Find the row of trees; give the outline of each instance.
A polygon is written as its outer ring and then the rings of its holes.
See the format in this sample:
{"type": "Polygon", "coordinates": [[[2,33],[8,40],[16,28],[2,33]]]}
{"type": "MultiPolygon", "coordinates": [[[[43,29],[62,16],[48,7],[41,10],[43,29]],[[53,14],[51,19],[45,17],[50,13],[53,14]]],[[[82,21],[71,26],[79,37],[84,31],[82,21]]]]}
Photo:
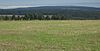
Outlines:
{"type": "Polygon", "coordinates": [[[36,14],[25,14],[25,16],[19,16],[21,15],[17,16],[13,15],[14,16],[0,16],[0,20],[65,20],[67,18],[63,15],[48,15],[36,14]]]}
{"type": "Polygon", "coordinates": [[[66,13],[61,14],[63,13],[51,14],[49,14],[45,13],[47,14],[39,13],[28,13],[23,16],[19,15],[17,15],[17,16],[13,14],[12,16],[0,16],[0,20],[95,20],[100,19],[99,13],[92,14],[92,15],[88,13],[87,14],[85,13],[83,14],[79,13],[81,14],[74,12],[76,13],[71,13],[73,12],[69,13],[71,12],[68,13],[64,14],[66,13]]]}

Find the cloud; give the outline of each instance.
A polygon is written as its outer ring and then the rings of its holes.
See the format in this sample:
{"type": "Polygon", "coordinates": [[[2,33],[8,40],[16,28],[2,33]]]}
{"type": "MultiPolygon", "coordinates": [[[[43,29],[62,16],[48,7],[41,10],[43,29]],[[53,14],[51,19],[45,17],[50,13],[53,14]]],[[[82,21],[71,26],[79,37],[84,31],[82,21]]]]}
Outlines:
{"type": "Polygon", "coordinates": [[[35,6],[33,7],[38,6],[94,6],[92,7],[96,6],[94,7],[100,7],[99,4],[100,6],[100,0],[19,0],[21,1],[17,0],[5,0],[7,1],[3,0],[0,0],[0,8],[5,8],[3,9],[10,8],[17,8],[22,7],[20,8],[27,7],[35,6]]]}
{"type": "Polygon", "coordinates": [[[18,8],[23,8],[30,7],[34,7],[32,6],[0,6],[1,9],[7,9],[18,8]]]}
{"type": "Polygon", "coordinates": [[[84,2],[80,3],[76,3],[73,5],[75,5],[78,6],[76,5],[80,6],[84,6],[95,7],[99,7],[100,9],[100,2],[84,2]]]}

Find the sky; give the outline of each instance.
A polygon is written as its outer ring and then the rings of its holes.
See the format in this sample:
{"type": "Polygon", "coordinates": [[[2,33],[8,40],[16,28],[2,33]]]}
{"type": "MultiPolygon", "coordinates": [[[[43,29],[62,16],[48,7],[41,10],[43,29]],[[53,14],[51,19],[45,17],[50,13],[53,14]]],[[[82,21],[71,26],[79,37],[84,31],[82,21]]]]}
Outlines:
{"type": "Polygon", "coordinates": [[[5,8],[3,9],[10,8],[18,8],[21,7],[19,8],[24,7],[31,7],[44,6],[82,6],[95,7],[100,7],[100,0],[0,0],[0,8],[5,8]]]}

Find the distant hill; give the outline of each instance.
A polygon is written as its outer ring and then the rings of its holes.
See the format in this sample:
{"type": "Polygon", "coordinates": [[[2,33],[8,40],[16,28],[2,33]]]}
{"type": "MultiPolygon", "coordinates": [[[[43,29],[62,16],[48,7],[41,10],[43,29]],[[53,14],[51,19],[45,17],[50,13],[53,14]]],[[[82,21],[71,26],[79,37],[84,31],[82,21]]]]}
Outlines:
{"type": "Polygon", "coordinates": [[[90,7],[77,6],[43,6],[39,7],[35,7],[23,8],[17,8],[13,10],[39,10],[44,9],[53,10],[51,9],[55,10],[54,9],[67,10],[75,10],[88,11],[100,11],[100,8],[90,7]]]}
{"type": "Polygon", "coordinates": [[[42,6],[40,7],[32,7],[22,8],[8,9],[0,9],[0,14],[24,14],[32,12],[43,12],[48,13],[46,12],[52,13],[63,12],[70,11],[68,12],[77,11],[75,12],[80,11],[88,12],[86,11],[91,12],[99,12],[100,10],[100,8],[90,7],[76,6],[42,6]]]}
{"type": "Polygon", "coordinates": [[[63,16],[68,18],[69,19],[100,19],[100,8],[90,7],[76,6],[43,6],[39,7],[33,7],[23,8],[9,9],[0,9],[0,13],[1,15],[5,15],[6,13],[6,15],[10,14],[23,15],[27,14],[31,14],[34,13],[32,14],[36,13],[44,15],[63,15],[63,16]]]}

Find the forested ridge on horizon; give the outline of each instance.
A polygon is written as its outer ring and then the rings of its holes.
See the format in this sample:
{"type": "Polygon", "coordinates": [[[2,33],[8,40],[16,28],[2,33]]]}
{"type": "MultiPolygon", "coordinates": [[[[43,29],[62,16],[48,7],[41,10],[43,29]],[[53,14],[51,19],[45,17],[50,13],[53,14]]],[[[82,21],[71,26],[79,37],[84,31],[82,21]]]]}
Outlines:
{"type": "MultiPolygon", "coordinates": [[[[25,17],[23,18],[18,18],[18,16],[15,20],[16,20],[16,19],[21,20],[19,19],[24,20],[22,19],[27,20],[36,20],[34,19],[39,20],[95,20],[100,19],[100,8],[89,7],[75,6],[45,6],[41,7],[35,7],[23,8],[9,9],[0,9],[0,15],[13,15],[13,16],[16,15],[25,15],[25,17]],[[43,16],[46,15],[46,17],[43,16]],[[24,18],[27,17],[29,18],[24,18]]],[[[6,16],[6,18],[2,17],[5,19],[8,17],[6,16]]],[[[9,16],[8,18],[10,18],[9,16]]]]}

